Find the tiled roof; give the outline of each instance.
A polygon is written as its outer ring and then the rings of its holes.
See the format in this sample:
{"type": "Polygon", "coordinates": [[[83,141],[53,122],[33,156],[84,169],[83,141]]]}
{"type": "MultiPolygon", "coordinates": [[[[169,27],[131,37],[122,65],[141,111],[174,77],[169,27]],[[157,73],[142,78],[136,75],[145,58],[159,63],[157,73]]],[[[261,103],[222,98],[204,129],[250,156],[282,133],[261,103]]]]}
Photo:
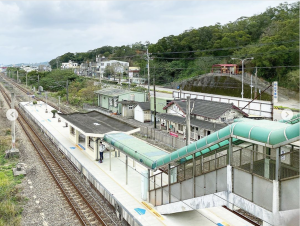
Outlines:
{"type": "MultiPolygon", "coordinates": [[[[235,109],[242,114],[247,116],[248,115],[239,109],[239,108],[232,104],[214,101],[203,100],[199,99],[191,99],[190,103],[191,109],[191,114],[193,115],[197,115],[213,119],[217,119],[218,118],[228,110],[233,109],[235,109]]],[[[175,100],[168,104],[164,109],[174,104],[176,104],[185,114],[186,112],[186,100],[182,100],[178,101],[175,100]]]]}
{"type": "MultiPolygon", "coordinates": [[[[200,120],[192,117],[191,116],[190,121],[191,126],[197,127],[203,129],[211,130],[212,131],[216,131],[221,129],[227,126],[226,124],[222,124],[214,123],[208,121],[200,120]]],[[[185,125],[186,123],[186,118],[180,116],[169,114],[160,113],[158,114],[160,118],[168,120],[178,124],[185,125]]]]}

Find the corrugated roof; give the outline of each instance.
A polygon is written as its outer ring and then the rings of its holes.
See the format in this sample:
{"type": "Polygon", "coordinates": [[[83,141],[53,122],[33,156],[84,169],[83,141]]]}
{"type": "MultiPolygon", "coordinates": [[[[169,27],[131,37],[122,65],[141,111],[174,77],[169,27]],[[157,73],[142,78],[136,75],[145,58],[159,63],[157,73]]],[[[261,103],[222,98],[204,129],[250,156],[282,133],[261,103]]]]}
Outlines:
{"type": "MultiPolygon", "coordinates": [[[[246,116],[248,116],[247,114],[242,111],[237,107],[233,104],[220,102],[204,100],[200,99],[191,99],[190,105],[191,107],[191,114],[194,115],[198,115],[204,117],[206,117],[212,119],[216,119],[218,118],[228,110],[233,109],[235,109],[242,114],[246,116]]],[[[185,114],[186,110],[186,100],[183,100],[179,101],[173,101],[163,108],[165,109],[174,104],[176,104],[185,114]]]]}
{"type": "MultiPolygon", "coordinates": [[[[216,131],[221,129],[227,126],[226,124],[220,124],[214,123],[207,121],[196,119],[192,117],[191,116],[190,121],[191,126],[197,127],[203,129],[211,130],[212,131],[216,131]]],[[[170,114],[158,113],[159,117],[163,119],[166,119],[179,124],[184,125],[186,124],[186,118],[179,116],[170,114]]]]}

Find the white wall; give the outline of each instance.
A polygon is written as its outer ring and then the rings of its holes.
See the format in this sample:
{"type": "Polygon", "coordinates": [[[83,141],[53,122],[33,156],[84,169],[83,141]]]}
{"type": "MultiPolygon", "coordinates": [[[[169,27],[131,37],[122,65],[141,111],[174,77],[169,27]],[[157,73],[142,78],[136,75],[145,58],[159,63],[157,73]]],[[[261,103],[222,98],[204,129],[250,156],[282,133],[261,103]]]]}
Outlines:
{"type": "Polygon", "coordinates": [[[144,122],[145,118],[144,120],[144,112],[142,108],[138,105],[134,108],[134,119],[140,122],[144,122]]]}

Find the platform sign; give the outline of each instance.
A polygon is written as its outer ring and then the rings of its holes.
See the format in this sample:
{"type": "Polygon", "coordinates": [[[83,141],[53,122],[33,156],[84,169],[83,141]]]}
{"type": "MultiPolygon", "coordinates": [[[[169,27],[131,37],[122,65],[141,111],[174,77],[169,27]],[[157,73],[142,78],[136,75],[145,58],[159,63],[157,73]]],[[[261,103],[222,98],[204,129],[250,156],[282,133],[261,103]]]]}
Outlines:
{"type": "Polygon", "coordinates": [[[277,103],[278,101],[278,82],[276,81],[274,82],[273,83],[273,103],[277,103]]]}
{"type": "Polygon", "coordinates": [[[170,135],[177,138],[178,136],[178,134],[173,132],[170,132],[170,135]]]}
{"type": "Polygon", "coordinates": [[[140,215],[144,215],[146,212],[146,210],[141,208],[135,208],[134,210],[140,215]]]}

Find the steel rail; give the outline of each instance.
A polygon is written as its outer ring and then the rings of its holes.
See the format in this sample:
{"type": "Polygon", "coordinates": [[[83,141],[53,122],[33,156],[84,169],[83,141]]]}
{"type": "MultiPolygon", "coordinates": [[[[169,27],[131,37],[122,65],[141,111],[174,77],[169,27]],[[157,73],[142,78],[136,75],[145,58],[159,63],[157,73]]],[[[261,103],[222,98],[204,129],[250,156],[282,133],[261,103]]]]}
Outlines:
{"type": "MultiPolygon", "coordinates": [[[[87,225],[84,220],[84,219],[80,216],[85,214],[83,213],[78,212],[79,207],[78,206],[76,202],[72,203],[72,201],[69,197],[70,195],[68,191],[65,191],[64,187],[56,176],[52,166],[50,166],[50,161],[45,159],[46,158],[39,148],[35,142],[33,137],[29,134],[29,132],[25,127],[24,125],[27,124],[27,125],[35,136],[36,136],[36,139],[40,142],[43,147],[50,155],[55,164],[57,164],[67,179],[70,184],[74,187],[78,194],[83,200],[87,206],[88,206],[95,216],[97,220],[105,225],[107,225],[96,212],[92,206],[88,203],[77,187],[70,178],[67,174],[64,169],[56,159],[51,152],[46,146],[43,141],[40,140],[38,136],[34,130],[26,121],[23,116],[23,113],[17,108],[16,108],[20,114],[18,115],[22,116],[18,118],[18,120],[23,129],[29,138],[40,155],[41,158],[47,167],[52,176],[63,193],[66,197],[68,202],[73,209],[74,209],[77,216],[83,225],[87,225]],[[22,122],[20,118],[22,118],[23,119],[25,123],[22,122]],[[76,209],[74,205],[78,207],[76,209]]],[[[2,93],[5,99],[8,104],[10,99],[6,93],[1,90],[1,94],[2,93]]],[[[110,217],[109,218],[116,224],[110,217]]],[[[102,210],[104,209],[100,206],[102,210]]]]}

